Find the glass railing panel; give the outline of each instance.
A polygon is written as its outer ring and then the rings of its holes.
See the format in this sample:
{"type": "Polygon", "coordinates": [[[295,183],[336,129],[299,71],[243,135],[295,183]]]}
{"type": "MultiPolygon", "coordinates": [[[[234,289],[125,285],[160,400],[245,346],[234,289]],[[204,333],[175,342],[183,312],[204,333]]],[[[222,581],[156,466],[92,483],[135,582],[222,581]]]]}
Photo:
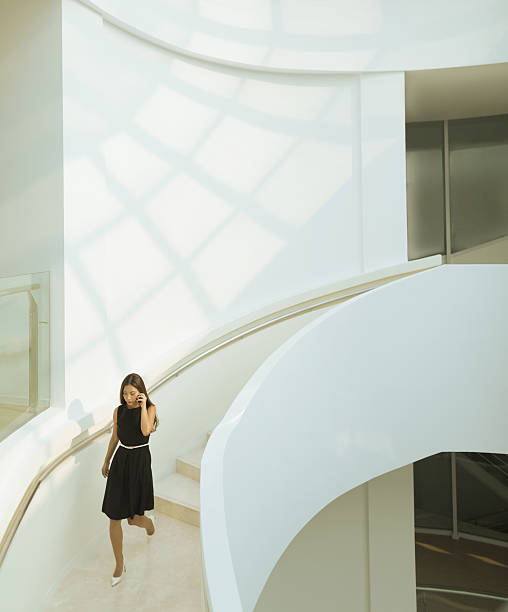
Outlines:
{"type": "Polygon", "coordinates": [[[0,277],[0,441],[50,405],[49,319],[49,272],[0,277]]]}
{"type": "Polygon", "coordinates": [[[415,527],[420,528],[443,529],[452,530],[452,498],[451,475],[451,463],[449,453],[440,453],[424,459],[413,464],[414,476],[414,491],[415,527]]]}
{"type": "Polygon", "coordinates": [[[463,594],[418,590],[417,593],[417,612],[508,612],[508,601],[496,598],[485,597],[480,594],[463,594]]]}
{"type": "Polygon", "coordinates": [[[476,452],[446,452],[431,456],[414,463],[415,534],[415,564],[419,611],[437,612],[443,610],[508,610],[505,606],[508,598],[508,455],[476,452]]]}
{"type": "Polygon", "coordinates": [[[458,528],[460,532],[508,542],[508,455],[481,453],[457,453],[457,500],[458,528]]]}

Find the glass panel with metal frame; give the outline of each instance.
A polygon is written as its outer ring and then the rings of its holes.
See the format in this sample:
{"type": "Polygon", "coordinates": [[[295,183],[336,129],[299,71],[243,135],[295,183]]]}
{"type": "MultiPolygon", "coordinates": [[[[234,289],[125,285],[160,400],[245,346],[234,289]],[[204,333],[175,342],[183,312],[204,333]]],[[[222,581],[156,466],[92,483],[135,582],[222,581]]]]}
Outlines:
{"type": "Polygon", "coordinates": [[[443,122],[439,121],[406,123],[406,182],[407,206],[408,259],[412,260],[436,254],[445,254],[444,172],[444,153],[443,122]]]}
{"type": "Polygon", "coordinates": [[[508,612],[508,600],[479,593],[456,593],[443,590],[428,590],[424,589],[417,589],[417,612],[508,612]]]}
{"type": "Polygon", "coordinates": [[[440,453],[413,463],[414,479],[414,493],[415,527],[419,528],[452,530],[452,491],[450,453],[440,453]]]}
{"type": "Polygon", "coordinates": [[[508,610],[505,606],[508,602],[508,455],[488,453],[446,452],[431,456],[414,463],[415,535],[415,551],[418,612],[444,612],[450,610],[508,610]]]}
{"type": "Polygon", "coordinates": [[[508,542],[508,455],[491,453],[475,453],[465,452],[456,454],[457,464],[457,488],[458,528],[460,532],[508,542]]]}
{"type": "Polygon", "coordinates": [[[49,317],[49,271],[11,276],[0,276],[0,440],[5,438],[50,405],[49,317]]]}
{"type": "Polygon", "coordinates": [[[452,120],[448,121],[449,162],[450,170],[450,210],[452,262],[461,263],[508,263],[508,114],[452,120]]]}

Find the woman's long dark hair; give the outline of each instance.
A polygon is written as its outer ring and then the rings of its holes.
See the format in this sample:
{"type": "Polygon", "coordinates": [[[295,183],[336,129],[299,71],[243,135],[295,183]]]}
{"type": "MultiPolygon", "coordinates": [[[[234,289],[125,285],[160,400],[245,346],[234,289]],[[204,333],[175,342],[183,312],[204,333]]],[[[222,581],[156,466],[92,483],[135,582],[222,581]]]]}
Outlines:
{"type": "MultiPolygon", "coordinates": [[[[123,395],[124,387],[128,385],[134,386],[138,391],[146,396],[146,406],[147,408],[153,404],[149,398],[143,379],[138,374],[134,373],[129,373],[124,379],[121,385],[120,394],[120,402],[122,405],[125,401],[123,395]]],[[[159,422],[156,411],[156,413],[152,430],[153,433],[157,429],[159,422]]]]}

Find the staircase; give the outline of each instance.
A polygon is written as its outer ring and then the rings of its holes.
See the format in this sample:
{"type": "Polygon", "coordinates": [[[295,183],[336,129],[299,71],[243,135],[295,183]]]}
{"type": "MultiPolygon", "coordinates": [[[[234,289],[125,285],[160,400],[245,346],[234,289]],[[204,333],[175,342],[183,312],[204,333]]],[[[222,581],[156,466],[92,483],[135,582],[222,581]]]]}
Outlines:
{"type": "Polygon", "coordinates": [[[157,493],[154,497],[155,510],[174,518],[199,527],[200,523],[200,469],[202,456],[211,433],[209,430],[204,444],[176,458],[176,472],[171,474],[157,482],[156,489],[157,493]]]}

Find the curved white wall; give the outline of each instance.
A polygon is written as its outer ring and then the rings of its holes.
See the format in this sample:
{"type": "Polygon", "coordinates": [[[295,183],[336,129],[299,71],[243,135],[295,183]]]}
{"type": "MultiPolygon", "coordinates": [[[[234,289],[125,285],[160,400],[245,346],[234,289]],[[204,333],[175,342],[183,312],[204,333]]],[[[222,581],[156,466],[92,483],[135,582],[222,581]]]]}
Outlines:
{"type": "Polygon", "coordinates": [[[404,82],[402,73],[329,76],[262,73],[188,59],[151,44],[104,22],[96,12],[73,0],[63,1],[66,397],[76,416],[86,415],[114,394],[128,371],[159,372],[185,354],[187,345],[197,342],[211,332],[266,305],[368,271],[407,262],[405,185],[404,82]]]}
{"type": "MultiPolygon", "coordinates": [[[[107,434],[62,463],[38,488],[18,529],[0,570],[0,598],[5,610],[29,612],[43,609],[43,602],[48,601],[76,559],[96,537],[108,540],[109,519],[100,511],[106,481],[100,473],[109,442],[107,434]],[[21,588],[28,583],[31,589],[21,588]]],[[[159,407],[160,426],[150,439],[155,496],[158,494],[158,480],[175,471],[175,457],[205,442],[207,433],[221,419],[241,387],[267,355],[300,328],[321,315],[323,311],[313,311],[267,328],[212,354],[151,394],[152,401],[159,407]]],[[[49,447],[77,433],[75,424],[67,422],[52,430],[37,428],[40,423],[36,419],[17,431],[0,446],[0,465],[5,466],[0,481],[0,500],[1,538],[19,500],[37,469],[38,463],[44,464],[47,458],[44,453],[52,454],[49,447]]],[[[101,566],[96,573],[101,575],[105,570],[101,566]]],[[[109,409],[112,417],[113,404],[109,409]]]]}
{"type": "Polygon", "coordinates": [[[385,285],[336,307],[309,324],[278,349],[262,365],[239,394],[207,444],[201,471],[201,529],[204,561],[213,611],[252,611],[268,577],[289,542],[313,516],[334,498],[381,474],[441,451],[478,451],[507,453],[508,341],[508,265],[446,265],[385,285]]]}
{"type": "MultiPolygon", "coordinates": [[[[109,441],[108,434],[66,460],[41,484],[18,528],[0,570],[0,598],[6,609],[32,612],[44,598],[49,597],[77,556],[95,536],[107,538],[108,519],[100,510],[105,485],[105,481],[100,471],[109,441]],[[47,528],[55,516],[61,517],[58,529],[47,528]],[[24,584],[30,584],[30,589],[22,589],[24,584]],[[34,548],[33,543],[36,538],[39,545],[34,548]]],[[[175,471],[175,457],[205,442],[207,431],[215,426],[245,383],[269,354],[305,325],[322,315],[323,310],[315,310],[279,322],[211,354],[154,391],[150,396],[159,409],[160,425],[150,440],[154,481],[154,491],[157,496],[159,479],[175,471]]],[[[52,420],[43,421],[40,415],[0,443],[0,491],[0,539],[26,489],[41,465],[68,448],[70,440],[80,438],[96,427],[92,415],[74,419],[72,414],[58,411],[52,420]]],[[[413,273],[423,267],[441,264],[441,256],[436,256],[354,278],[335,285],[324,287],[318,292],[295,296],[290,301],[273,304],[268,310],[253,313],[238,325],[244,325],[300,302],[339,291],[346,292],[402,274],[413,273]]],[[[110,404],[102,407],[110,420],[117,401],[113,400],[110,404]]],[[[216,332],[219,337],[231,333],[232,326],[216,332]]]]}
{"type": "Polygon", "coordinates": [[[286,610],[293,612],[308,612],[315,609],[324,612],[348,610],[356,612],[417,612],[416,602],[415,531],[413,469],[410,464],[373,479],[334,499],[322,509],[296,534],[275,565],[257,601],[254,612],[280,612],[286,610]]]}
{"type": "Polygon", "coordinates": [[[508,23],[508,9],[505,0],[449,0],[445,3],[435,0],[417,3],[400,0],[358,0],[353,4],[348,0],[223,0],[202,0],[195,2],[176,0],[165,2],[154,0],[143,4],[142,11],[136,0],[81,0],[104,13],[105,17],[164,44],[199,56],[213,58],[221,62],[240,63],[272,70],[379,71],[405,70],[486,64],[508,61],[508,42],[506,38],[508,23]]]}

